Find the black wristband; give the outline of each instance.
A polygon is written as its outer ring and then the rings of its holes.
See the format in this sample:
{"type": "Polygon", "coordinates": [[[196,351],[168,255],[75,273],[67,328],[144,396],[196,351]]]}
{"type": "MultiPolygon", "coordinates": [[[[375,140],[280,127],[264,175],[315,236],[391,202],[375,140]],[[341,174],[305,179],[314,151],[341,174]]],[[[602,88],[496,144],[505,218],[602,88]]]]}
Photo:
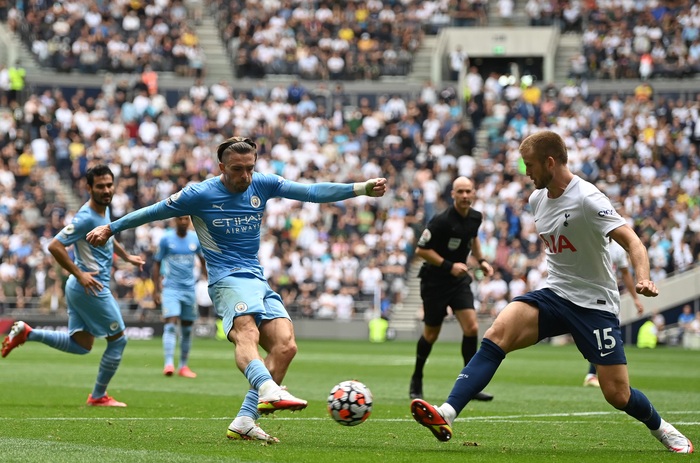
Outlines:
{"type": "Polygon", "coordinates": [[[487,260],[483,258],[481,259],[479,259],[478,262],[480,265],[486,262],[487,262],[487,260]]]}
{"type": "Polygon", "coordinates": [[[447,260],[448,259],[444,259],[440,266],[443,269],[449,271],[447,272],[451,272],[452,266],[453,268],[453,264],[452,262],[447,260]]]}

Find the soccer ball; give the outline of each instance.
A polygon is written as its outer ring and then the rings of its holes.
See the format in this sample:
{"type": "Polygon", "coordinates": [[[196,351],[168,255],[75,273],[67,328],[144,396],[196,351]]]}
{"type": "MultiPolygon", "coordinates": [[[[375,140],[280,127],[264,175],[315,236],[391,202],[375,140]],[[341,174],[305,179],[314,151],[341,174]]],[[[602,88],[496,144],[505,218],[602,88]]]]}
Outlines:
{"type": "Polygon", "coordinates": [[[355,426],[365,421],[370,415],[372,410],[373,400],[371,391],[361,382],[354,380],[348,380],[340,383],[334,386],[331,391],[327,401],[328,405],[328,410],[332,418],[338,423],[345,426],[355,426]]]}

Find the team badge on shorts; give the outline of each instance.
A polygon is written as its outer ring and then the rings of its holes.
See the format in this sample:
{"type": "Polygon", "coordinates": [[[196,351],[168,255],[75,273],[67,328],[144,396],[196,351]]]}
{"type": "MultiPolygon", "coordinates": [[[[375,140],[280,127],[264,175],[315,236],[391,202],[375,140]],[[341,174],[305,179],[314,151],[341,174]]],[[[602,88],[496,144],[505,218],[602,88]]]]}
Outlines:
{"type": "Polygon", "coordinates": [[[238,313],[241,313],[246,311],[248,308],[247,304],[243,302],[239,302],[234,306],[234,310],[238,313]]]}
{"type": "Polygon", "coordinates": [[[250,200],[250,202],[251,206],[255,208],[259,208],[261,204],[261,201],[259,197],[255,195],[253,195],[250,200]]]}
{"type": "Polygon", "coordinates": [[[115,321],[110,324],[110,330],[113,331],[117,330],[119,327],[119,323],[115,321]]]}

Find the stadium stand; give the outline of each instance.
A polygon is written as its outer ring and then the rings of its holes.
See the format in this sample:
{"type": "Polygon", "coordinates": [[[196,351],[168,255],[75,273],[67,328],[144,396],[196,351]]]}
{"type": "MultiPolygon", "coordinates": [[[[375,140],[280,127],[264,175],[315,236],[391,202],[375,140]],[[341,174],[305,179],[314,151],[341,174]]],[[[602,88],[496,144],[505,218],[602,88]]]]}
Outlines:
{"type": "MultiPolygon", "coordinates": [[[[104,60],[89,68],[73,63],[82,72],[101,72],[91,89],[37,83],[38,75],[18,100],[8,104],[9,88],[2,88],[0,111],[0,273],[5,313],[37,308],[48,313],[62,311],[62,274],[45,251],[46,244],[79,207],[71,198],[86,199],[82,176],[89,164],[107,161],[118,176],[118,188],[112,208],[115,216],[164,198],[191,182],[202,180],[217,170],[211,150],[226,133],[253,137],[261,143],[258,169],[299,181],[351,181],[381,174],[389,178],[392,195],[375,202],[358,200],[340,205],[316,205],[274,200],[268,207],[260,257],[272,285],[281,293],[294,317],[315,318],[321,294],[354,295],[355,317],[369,315],[376,293],[384,306],[398,306],[407,297],[414,239],[433,212],[445,207],[454,175],[472,176],[479,187],[476,208],[484,212],[483,251],[499,270],[499,276],[479,282],[482,313],[496,313],[510,295],[542,284],[542,256],[526,200],[531,187],[521,174],[516,146],[523,137],[544,127],[562,133],[569,148],[572,170],[603,188],[640,234],[649,248],[655,280],[689,269],[700,254],[700,174],[698,167],[700,97],[694,92],[659,92],[655,82],[625,81],[610,90],[593,93],[591,81],[511,83],[499,72],[470,77],[470,99],[462,101],[453,82],[423,82],[418,90],[389,91],[371,82],[388,71],[384,55],[353,76],[371,81],[367,86],[350,88],[346,67],[340,74],[325,63],[307,67],[295,59],[263,60],[266,40],[278,46],[287,33],[269,39],[266,27],[277,23],[297,41],[303,24],[318,26],[318,42],[343,30],[323,26],[323,18],[295,18],[289,2],[269,12],[261,10],[247,23],[240,2],[214,2],[223,40],[238,50],[240,77],[261,77],[273,73],[292,74],[288,81],[238,80],[208,82],[188,60],[154,51],[140,54],[133,67],[112,67],[118,61],[104,60]],[[187,76],[187,85],[174,91],[161,87],[162,80],[141,79],[148,67],[162,77],[167,70],[187,76]],[[381,272],[381,282],[373,271],[359,272],[375,263],[381,272]],[[332,82],[307,80],[326,77],[332,82]]],[[[177,2],[155,14],[157,3],[130,10],[110,4],[121,16],[110,16],[85,4],[49,6],[25,12],[26,27],[11,10],[6,22],[26,39],[53,42],[70,22],[67,46],[55,51],[77,59],[96,39],[88,23],[101,19],[128,55],[144,38],[129,22],[151,21],[163,36],[145,38],[174,46],[184,40],[192,46],[198,40],[190,26],[198,21],[177,2]],[[183,25],[176,31],[159,26],[163,17],[183,25]]],[[[353,41],[336,45],[347,61],[364,59],[357,51],[366,46],[412,53],[421,43],[381,38],[380,2],[367,2],[366,29],[353,30],[353,41]],[[376,45],[363,44],[365,32],[376,45]]],[[[459,1],[434,9],[451,15],[446,24],[487,24],[494,3],[459,1]]],[[[562,19],[564,3],[515,2],[515,17],[526,10],[543,28],[562,19]]],[[[399,27],[423,34],[438,31],[445,18],[422,20],[416,5],[400,3],[391,9],[396,17],[414,18],[399,27]]],[[[151,257],[165,224],[142,227],[121,237],[126,245],[151,257]]],[[[116,269],[114,290],[129,311],[137,308],[133,287],[136,276],[127,268],[116,269]]],[[[598,16],[583,8],[581,26],[586,30],[598,16]]],[[[332,17],[351,14],[328,7],[332,17]]]]}

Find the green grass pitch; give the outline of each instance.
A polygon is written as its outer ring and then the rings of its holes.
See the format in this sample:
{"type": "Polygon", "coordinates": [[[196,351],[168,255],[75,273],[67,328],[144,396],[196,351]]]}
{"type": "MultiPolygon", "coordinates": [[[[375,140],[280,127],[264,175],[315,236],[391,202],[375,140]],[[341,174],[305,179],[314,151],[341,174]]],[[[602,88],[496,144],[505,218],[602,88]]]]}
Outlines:
{"type": "MultiPolygon", "coordinates": [[[[471,402],[455,422],[452,442],[439,443],[430,432],[413,421],[409,412],[408,385],[413,366],[415,342],[371,344],[367,342],[299,341],[299,352],[284,382],[292,393],[309,401],[308,409],[298,413],[282,412],[259,419],[262,428],[282,441],[276,445],[227,440],[224,432],[239,407],[248,384],[235,366],[231,344],[207,339],[195,339],[190,364],[199,378],[163,377],[161,340],[129,342],[121,368],[111,383],[109,393],[129,405],[126,409],[90,408],[83,405],[93,383],[105,341],[98,341],[90,355],[78,356],[61,353],[36,343],[28,343],[0,361],[0,458],[3,463],[14,462],[339,462],[568,462],[639,462],[700,461],[697,455],[671,455],[637,421],[607,405],[598,389],[581,387],[588,364],[572,346],[540,345],[509,355],[486,390],[496,396],[492,403],[471,402]],[[360,379],[374,394],[374,411],[366,422],[356,427],[342,427],[331,420],[325,408],[327,395],[334,384],[345,379],[360,379]]],[[[644,391],[664,417],[700,445],[700,352],[669,348],[642,351],[632,347],[627,349],[632,385],[644,391]]],[[[438,341],[426,367],[424,389],[427,401],[443,403],[462,365],[458,344],[438,341]]]]}

